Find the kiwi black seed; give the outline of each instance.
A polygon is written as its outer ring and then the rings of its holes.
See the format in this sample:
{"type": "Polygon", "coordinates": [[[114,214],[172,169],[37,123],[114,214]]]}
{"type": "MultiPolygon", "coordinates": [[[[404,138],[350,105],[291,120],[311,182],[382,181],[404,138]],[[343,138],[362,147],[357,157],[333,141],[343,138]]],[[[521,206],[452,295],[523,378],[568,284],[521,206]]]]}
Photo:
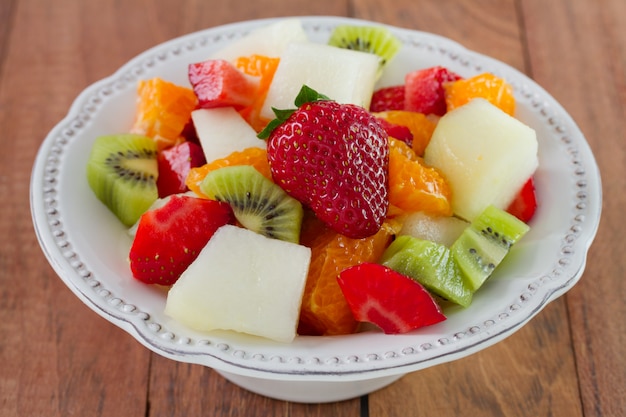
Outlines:
{"type": "Polygon", "coordinates": [[[490,206],[474,220],[454,243],[451,248],[452,253],[469,287],[475,291],[487,280],[509,252],[511,248],[530,229],[527,225],[505,211],[490,206]]]}
{"type": "Polygon", "coordinates": [[[246,228],[268,237],[295,243],[299,243],[300,232],[303,215],[303,209],[301,203],[289,195],[280,187],[265,177],[252,166],[243,165],[225,167],[209,172],[200,185],[201,191],[212,199],[229,203],[239,223],[246,228]]]}
{"type": "Polygon", "coordinates": [[[380,69],[387,65],[398,52],[401,47],[401,43],[399,39],[386,28],[381,26],[338,25],[332,32],[328,42],[329,45],[341,48],[354,50],[371,53],[377,55],[380,59],[380,69]]]}
{"type": "Polygon", "coordinates": [[[155,142],[149,137],[133,134],[119,134],[98,137],[93,144],[87,165],[87,181],[97,198],[105,204],[119,219],[125,226],[132,226],[139,218],[158,198],[158,192],[156,182],[158,175],[157,150],[155,142]]]}

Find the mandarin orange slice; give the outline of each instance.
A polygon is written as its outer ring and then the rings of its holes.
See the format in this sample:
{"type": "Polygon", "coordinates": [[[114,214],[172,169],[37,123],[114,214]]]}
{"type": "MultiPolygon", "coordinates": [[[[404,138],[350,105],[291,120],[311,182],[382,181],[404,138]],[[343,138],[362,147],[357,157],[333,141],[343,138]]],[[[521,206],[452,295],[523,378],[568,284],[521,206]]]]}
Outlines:
{"type": "Polygon", "coordinates": [[[412,147],[414,152],[419,156],[423,156],[425,149],[429,142],[436,125],[436,119],[432,116],[428,116],[422,113],[402,110],[390,110],[373,114],[394,124],[405,126],[410,130],[413,136],[412,147]]]}
{"type": "Polygon", "coordinates": [[[448,111],[463,105],[475,98],[484,98],[510,115],[514,115],[516,105],[512,86],[505,81],[504,79],[489,73],[483,73],[470,78],[459,80],[444,84],[445,98],[448,111]]]}
{"type": "Polygon", "coordinates": [[[239,57],[235,62],[235,66],[244,73],[248,75],[260,78],[257,95],[251,105],[241,110],[240,113],[249,124],[258,132],[264,128],[268,121],[260,117],[260,111],[266,97],[269,88],[280,60],[279,58],[263,56],[264,55],[253,55],[248,57],[239,57]]]}
{"type": "Polygon", "coordinates": [[[206,197],[206,195],[200,190],[199,185],[209,172],[224,167],[228,166],[251,165],[267,178],[271,180],[272,178],[268,161],[266,150],[261,148],[251,147],[240,151],[236,151],[225,157],[216,160],[196,168],[192,168],[188,174],[186,180],[186,184],[188,188],[199,196],[206,197]]]}
{"type": "Polygon", "coordinates": [[[157,149],[162,150],[184,141],[182,134],[183,130],[190,119],[191,113],[196,107],[197,99],[192,89],[174,84],[159,78],[154,78],[139,81],[137,88],[137,105],[135,118],[130,132],[140,134],[153,138],[157,144],[157,149]]]}
{"type": "Polygon", "coordinates": [[[451,189],[443,177],[435,168],[426,166],[420,157],[415,154],[411,148],[402,141],[390,138],[389,169],[389,201],[391,205],[407,212],[423,211],[433,215],[447,216],[452,215],[451,201],[451,189]]]}
{"type": "Polygon", "coordinates": [[[399,231],[401,225],[397,222],[390,221],[385,223],[377,233],[367,238],[361,239],[353,239],[342,235],[327,227],[310,212],[305,212],[301,236],[301,244],[312,248],[312,256],[302,301],[298,331],[302,335],[336,335],[353,333],[357,329],[358,325],[340,288],[337,279],[339,273],[350,266],[356,265],[364,262],[374,262],[378,260],[390,242],[393,235],[399,231]]]}

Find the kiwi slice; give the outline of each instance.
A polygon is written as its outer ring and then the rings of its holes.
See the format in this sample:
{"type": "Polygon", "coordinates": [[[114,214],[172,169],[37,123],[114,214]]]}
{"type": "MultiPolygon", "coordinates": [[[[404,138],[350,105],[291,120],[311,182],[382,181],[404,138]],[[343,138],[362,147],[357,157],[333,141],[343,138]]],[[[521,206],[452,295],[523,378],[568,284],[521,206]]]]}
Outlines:
{"type": "Polygon", "coordinates": [[[139,218],[158,198],[158,192],[156,182],[158,175],[157,150],[155,142],[149,137],[133,134],[121,134],[97,137],[93,145],[87,164],[87,182],[99,200],[103,202],[119,219],[126,226],[131,227],[139,218]]]}
{"type": "Polygon", "coordinates": [[[301,203],[289,195],[280,187],[265,177],[252,166],[242,165],[225,167],[209,172],[200,184],[200,188],[209,198],[230,203],[238,222],[246,228],[268,237],[295,243],[299,243],[300,232],[303,215],[303,209],[301,203]]]}
{"type": "Polygon", "coordinates": [[[401,235],[384,252],[380,262],[398,272],[408,276],[417,281],[433,293],[445,299],[465,307],[469,306],[472,300],[472,293],[465,283],[455,262],[449,248],[442,244],[406,235],[401,235]]]}
{"type": "Polygon", "coordinates": [[[402,45],[399,39],[386,28],[381,26],[338,25],[332,32],[328,42],[329,45],[341,48],[354,50],[371,53],[377,55],[380,59],[380,72],[392,59],[398,52],[402,45]]]}
{"type": "Polygon", "coordinates": [[[512,215],[493,206],[488,206],[470,225],[453,244],[451,248],[452,253],[467,284],[472,291],[476,291],[485,282],[508,253],[513,245],[527,233],[529,226],[512,215]]]}

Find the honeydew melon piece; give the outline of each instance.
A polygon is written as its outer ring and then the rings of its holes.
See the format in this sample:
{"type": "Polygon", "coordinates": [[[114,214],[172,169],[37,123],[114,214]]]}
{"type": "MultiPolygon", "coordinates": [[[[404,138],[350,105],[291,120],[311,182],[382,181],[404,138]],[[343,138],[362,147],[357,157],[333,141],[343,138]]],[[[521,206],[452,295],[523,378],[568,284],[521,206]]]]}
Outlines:
{"type": "Polygon", "coordinates": [[[273,107],[280,109],[289,109],[294,107],[294,101],[302,86],[306,85],[318,92],[342,104],[350,103],[368,108],[377,78],[379,60],[376,55],[365,52],[351,50],[310,42],[293,42],[288,44],[281,57],[261,111],[261,117],[268,119],[274,119],[273,107]]]}
{"type": "Polygon", "coordinates": [[[234,108],[230,107],[218,107],[216,108],[194,110],[191,115],[197,135],[208,163],[220,158],[223,158],[236,151],[241,151],[250,147],[266,148],[266,141],[257,138],[256,132],[234,108]]]}
{"type": "Polygon", "coordinates": [[[200,254],[168,292],[165,313],[184,325],[200,331],[229,330],[260,336],[282,342],[290,342],[295,338],[302,296],[309,266],[311,253],[309,248],[296,244],[266,237],[246,229],[228,225],[219,228],[200,254]]]}
{"type": "Polygon", "coordinates": [[[408,214],[398,235],[409,235],[413,237],[431,241],[442,244],[447,247],[451,246],[469,225],[469,223],[459,218],[452,216],[435,216],[422,212],[416,212],[408,214]]]}
{"type": "Polygon", "coordinates": [[[271,57],[279,57],[282,53],[288,43],[307,41],[308,37],[302,26],[301,21],[295,18],[279,20],[278,21],[259,28],[252,31],[247,35],[231,43],[214,53],[210,58],[215,59],[222,59],[233,61],[240,57],[250,56],[256,54],[271,57]]]}
{"type": "Polygon", "coordinates": [[[538,166],[538,144],[535,131],[531,128],[482,98],[478,98],[445,114],[439,121],[424,155],[425,162],[429,165],[438,168],[448,182],[452,192],[451,204],[454,214],[471,222],[490,205],[505,210],[538,166]]]}

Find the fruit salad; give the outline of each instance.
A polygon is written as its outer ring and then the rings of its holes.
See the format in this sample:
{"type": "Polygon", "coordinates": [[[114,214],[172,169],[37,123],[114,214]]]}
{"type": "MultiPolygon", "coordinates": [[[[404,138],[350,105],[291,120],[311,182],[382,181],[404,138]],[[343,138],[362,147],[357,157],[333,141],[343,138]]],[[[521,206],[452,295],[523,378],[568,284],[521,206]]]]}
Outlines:
{"type": "Polygon", "coordinates": [[[516,118],[512,87],[503,79],[487,72],[467,79],[442,66],[407,69],[403,84],[379,86],[378,81],[403,44],[383,26],[338,26],[325,44],[309,41],[298,19],[285,19],[261,28],[186,68],[189,85],[177,85],[158,77],[138,82],[135,120],[128,130],[96,138],[87,163],[86,178],[96,197],[128,228],[132,243],[128,256],[130,275],[141,282],[166,288],[165,313],[182,324],[199,331],[230,330],[290,343],[297,335],[342,335],[359,331],[368,322],[387,334],[405,333],[444,321],[450,304],[466,307],[516,243],[526,234],[537,205],[533,176],[538,164],[536,133],[516,118]]]}

